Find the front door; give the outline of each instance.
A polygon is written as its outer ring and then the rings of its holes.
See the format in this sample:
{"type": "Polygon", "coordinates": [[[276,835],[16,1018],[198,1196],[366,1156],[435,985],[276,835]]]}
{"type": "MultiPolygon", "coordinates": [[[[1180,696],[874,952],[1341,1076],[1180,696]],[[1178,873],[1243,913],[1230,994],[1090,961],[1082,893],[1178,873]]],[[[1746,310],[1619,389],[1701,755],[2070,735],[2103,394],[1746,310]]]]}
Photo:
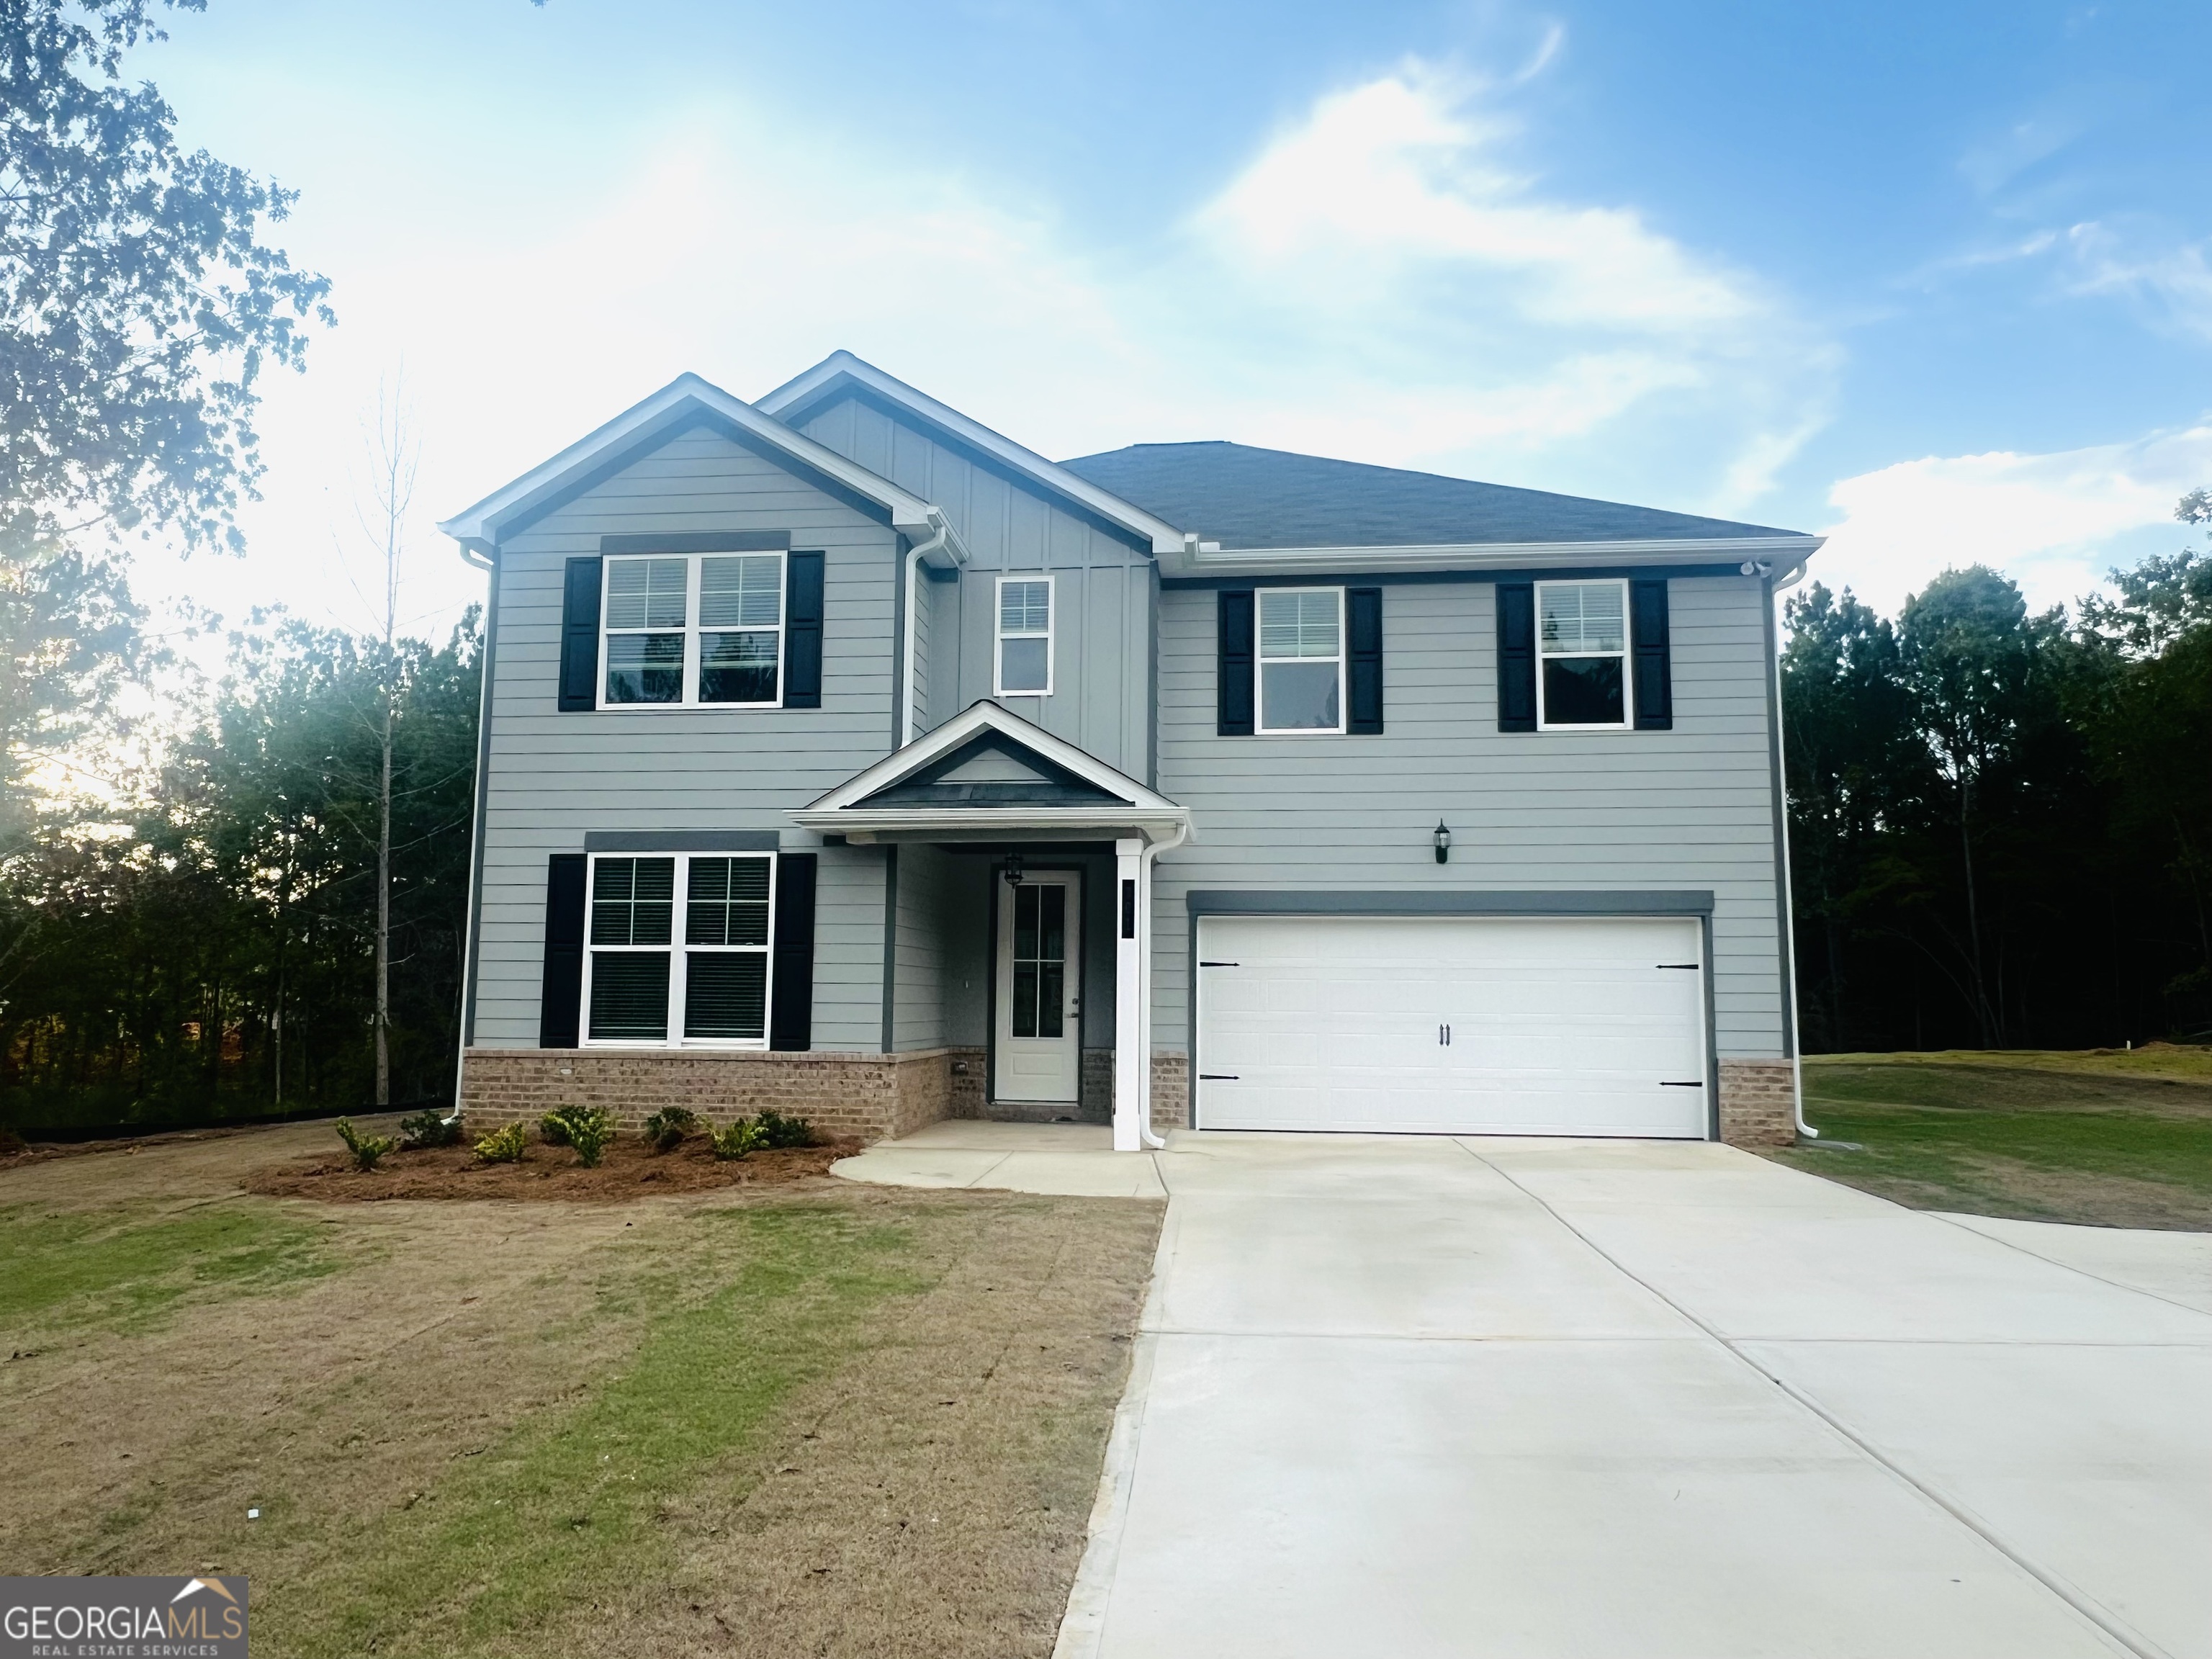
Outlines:
{"type": "Polygon", "coordinates": [[[997,950],[997,1015],[994,1098],[1007,1102],[1076,1103],[1079,1095],[1079,875],[1074,872],[1039,872],[1004,891],[1000,901],[997,950]]]}

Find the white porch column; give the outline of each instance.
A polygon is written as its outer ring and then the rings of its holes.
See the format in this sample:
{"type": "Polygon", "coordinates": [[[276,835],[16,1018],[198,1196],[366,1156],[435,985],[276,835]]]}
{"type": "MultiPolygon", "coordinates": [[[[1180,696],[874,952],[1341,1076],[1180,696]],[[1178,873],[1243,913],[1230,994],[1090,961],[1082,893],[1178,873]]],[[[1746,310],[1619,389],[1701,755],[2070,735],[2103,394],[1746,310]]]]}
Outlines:
{"type": "Polygon", "coordinates": [[[1145,912],[1143,841],[1129,837],[1115,842],[1116,878],[1113,911],[1115,933],[1115,1030],[1113,1100],[1113,1145],[1116,1151],[1135,1152],[1142,1149],[1141,1130],[1149,1106],[1146,1010],[1147,975],[1143,950],[1145,912]]]}

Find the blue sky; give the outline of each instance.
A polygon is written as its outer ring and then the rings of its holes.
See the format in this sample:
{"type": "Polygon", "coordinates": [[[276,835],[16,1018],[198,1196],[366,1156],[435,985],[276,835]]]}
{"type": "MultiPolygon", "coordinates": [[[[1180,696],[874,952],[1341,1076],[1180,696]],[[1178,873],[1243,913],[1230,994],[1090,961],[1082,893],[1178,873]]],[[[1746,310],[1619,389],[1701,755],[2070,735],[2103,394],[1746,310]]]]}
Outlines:
{"type": "Polygon", "coordinates": [[[333,280],[341,325],[315,343],[307,374],[272,384],[264,423],[270,472],[246,561],[145,559],[141,586],[239,611],[272,599],[317,620],[363,621],[368,563],[356,521],[364,418],[400,375],[423,451],[409,556],[410,616],[437,627],[478,588],[431,526],[687,368],[754,397],[841,345],[1054,457],[1148,440],[1231,439],[1830,532],[1814,573],[1889,607],[1947,563],[1998,563],[2043,604],[2077,595],[2106,564],[2184,544],[2172,502],[2212,476],[2212,121],[2203,88],[2212,7],[2165,6],[1577,4],[700,4],[505,0],[334,4],[216,0],[134,62],[177,106],[185,137],[303,192],[282,242],[333,280]]]}

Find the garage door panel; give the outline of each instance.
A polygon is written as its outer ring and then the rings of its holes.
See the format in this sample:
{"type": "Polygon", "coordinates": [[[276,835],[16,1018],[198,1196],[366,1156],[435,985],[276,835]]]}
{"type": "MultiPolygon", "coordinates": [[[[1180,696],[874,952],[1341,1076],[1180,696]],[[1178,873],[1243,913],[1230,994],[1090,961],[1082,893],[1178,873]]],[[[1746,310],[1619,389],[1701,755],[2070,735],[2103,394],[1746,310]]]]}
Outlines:
{"type": "Polygon", "coordinates": [[[1200,969],[1198,1100],[1200,1127],[1701,1137],[1706,1130],[1705,1089],[1664,1086],[1704,1079],[1703,973],[1662,965],[1699,961],[1702,929],[1686,919],[1201,918],[1200,969]]]}

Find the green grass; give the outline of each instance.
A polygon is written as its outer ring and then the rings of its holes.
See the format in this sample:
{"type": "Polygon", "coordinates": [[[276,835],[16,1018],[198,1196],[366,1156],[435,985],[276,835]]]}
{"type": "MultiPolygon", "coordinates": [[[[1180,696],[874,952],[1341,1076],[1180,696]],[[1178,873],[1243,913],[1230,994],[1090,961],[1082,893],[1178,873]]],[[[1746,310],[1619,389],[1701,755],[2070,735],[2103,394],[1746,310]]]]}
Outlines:
{"type": "MultiPolygon", "coordinates": [[[[635,1248],[602,1285],[611,1305],[661,1304],[633,1357],[571,1409],[515,1426],[482,1455],[459,1461],[411,1513],[389,1518],[324,1554],[324,1566],[303,1582],[256,1602],[276,1650],[304,1656],[486,1651],[661,1564],[660,1507],[754,1440],[795,1388],[827,1372],[866,1339],[864,1315],[884,1299],[926,1288],[899,1261],[905,1230],[868,1222],[844,1208],[794,1205],[702,1212],[690,1220],[676,1255],[639,1273],[635,1248]]],[[[266,1513],[281,1527],[287,1506],[277,1493],[266,1513]]]]}
{"type": "Polygon", "coordinates": [[[2157,1043],[2130,1049],[2100,1048],[2075,1051],[2007,1050],[1965,1050],[1834,1054],[1808,1059],[1807,1066],[1875,1065],[1932,1066],[1962,1066],[1979,1070],[2018,1070],[2212,1083],[2212,1046],[2157,1043]]]}
{"type": "Polygon", "coordinates": [[[2106,1224],[2212,1228],[2212,1086],[2171,1075],[2175,1050],[2139,1050],[2148,1063],[2124,1070],[2124,1053],[2051,1055],[2010,1054],[1822,1057],[1804,1066],[1807,1115],[1826,1140],[1858,1143],[1861,1151],[1795,1149],[1778,1155],[1791,1164],[1923,1208],[2106,1224]]]}
{"type": "Polygon", "coordinates": [[[333,1272],[339,1264],[318,1226],[293,1218],[260,1200],[205,1204],[166,1215],[137,1211],[46,1213],[25,1205],[0,1208],[0,1330],[96,1328],[142,1329],[186,1301],[264,1293],[333,1272]]]}

